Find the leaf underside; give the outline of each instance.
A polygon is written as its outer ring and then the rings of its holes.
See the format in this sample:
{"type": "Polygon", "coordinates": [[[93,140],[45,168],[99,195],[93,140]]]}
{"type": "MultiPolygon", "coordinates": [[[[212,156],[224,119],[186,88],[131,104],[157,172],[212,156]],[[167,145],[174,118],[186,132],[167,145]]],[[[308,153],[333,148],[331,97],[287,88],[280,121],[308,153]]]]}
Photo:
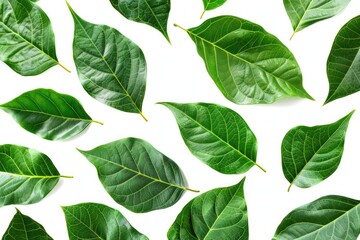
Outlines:
{"type": "Polygon", "coordinates": [[[153,27],[162,33],[169,43],[170,41],[167,31],[167,26],[169,14],[171,6],[170,0],[155,0],[157,1],[151,0],[109,0],[114,8],[125,17],[130,20],[137,22],[146,24],[153,27]]]}
{"type": "Polygon", "coordinates": [[[325,104],[335,100],[357,92],[360,90],[360,15],[351,20],[341,28],[335,39],[329,56],[327,62],[327,72],[329,83],[329,92],[325,104]]]}
{"type": "Polygon", "coordinates": [[[359,219],[360,213],[360,201],[340,196],[326,196],[295,209],[286,216],[278,227],[273,240],[293,240],[297,239],[306,240],[356,240],[360,233],[360,223],[359,219]]]}
{"type": "Polygon", "coordinates": [[[243,188],[245,179],[244,179],[239,183],[230,187],[213,189],[196,197],[187,204],[182,210],[170,228],[167,235],[169,240],[195,240],[200,239],[205,240],[216,239],[239,240],[237,239],[248,240],[248,222],[246,201],[245,201],[243,188]]]}
{"type": "Polygon", "coordinates": [[[55,186],[59,180],[60,176],[59,173],[49,158],[45,155],[33,149],[14,145],[0,145],[0,207],[2,206],[14,204],[29,204],[36,203],[43,199],[55,186]]]}
{"type": "Polygon", "coordinates": [[[104,25],[96,25],[85,21],[78,16],[70,6],[69,6],[75,25],[75,30],[73,46],[73,53],[75,63],[81,84],[88,94],[97,100],[109,106],[122,111],[142,114],[141,110],[146,86],[146,63],[145,58],[141,50],[138,46],[115,29],[104,25]]]}
{"type": "Polygon", "coordinates": [[[265,31],[262,27],[249,21],[232,16],[220,16],[208,20],[197,27],[186,30],[196,45],[198,53],[203,59],[208,72],[219,89],[227,99],[235,103],[240,104],[272,103],[280,99],[291,97],[312,98],[304,89],[302,85],[302,76],[301,71],[293,55],[285,45],[283,44],[274,36],[265,31]]]}
{"type": "Polygon", "coordinates": [[[176,119],[182,136],[185,143],[189,149],[196,157],[209,166],[217,171],[227,174],[236,174],[243,173],[249,170],[252,166],[256,165],[257,141],[255,136],[247,124],[240,115],[230,109],[215,104],[201,103],[180,104],[176,103],[160,103],[172,111],[176,119]]]}
{"type": "Polygon", "coordinates": [[[119,211],[104,205],[95,203],[82,203],[79,204],[62,208],[65,215],[69,237],[70,240],[77,240],[82,239],[82,240],[105,239],[111,240],[114,239],[123,239],[149,240],[146,236],[140,233],[134,228],[130,224],[126,219],[119,211]]]}
{"type": "Polygon", "coordinates": [[[8,228],[2,238],[2,240],[53,240],[53,238],[49,236],[43,226],[35,221],[31,218],[27,216],[22,214],[18,209],[17,212],[14,216],[8,228]]]}
{"type": "Polygon", "coordinates": [[[180,198],[185,190],[183,177],[180,169],[173,161],[158,151],[146,141],[134,138],[126,138],[103,145],[89,151],[80,151],[97,169],[99,178],[105,189],[115,201],[133,212],[141,213],[169,207],[176,203],[180,198]]]}
{"type": "Polygon", "coordinates": [[[91,117],[87,114],[78,100],[71,96],[58,93],[50,89],[36,89],[25,93],[7,103],[0,105],[0,108],[8,113],[26,130],[48,140],[65,140],[77,135],[86,129],[92,121],[91,117]]]}
{"type": "Polygon", "coordinates": [[[58,62],[55,50],[55,40],[54,35],[49,18],[47,16],[36,4],[28,0],[4,0],[0,2],[0,60],[4,62],[17,73],[26,76],[30,76],[37,75],[58,64],[58,62]]]}
{"type": "Polygon", "coordinates": [[[289,191],[292,184],[302,188],[307,188],[316,185],[333,174],[339,166],[344,149],[345,138],[348,125],[353,112],[336,122],[331,124],[312,127],[299,126],[289,131],[284,138],[282,145],[282,164],[283,172],[286,178],[290,183],[289,191]]]}

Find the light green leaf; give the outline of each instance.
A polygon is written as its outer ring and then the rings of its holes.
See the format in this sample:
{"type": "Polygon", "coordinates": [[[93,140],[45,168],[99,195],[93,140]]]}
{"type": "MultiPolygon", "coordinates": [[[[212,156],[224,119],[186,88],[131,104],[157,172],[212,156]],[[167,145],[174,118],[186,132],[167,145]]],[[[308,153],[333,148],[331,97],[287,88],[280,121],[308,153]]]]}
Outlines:
{"type": "Polygon", "coordinates": [[[349,95],[359,91],[360,89],[360,16],[357,16],[344,25],[336,36],[329,56],[327,62],[327,72],[329,83],[329,92],[325,104],[335,100],[349,95]]]}
{"type": "Polygon", "coordinates": [[[174,161],[164,155],[147,142],[143,140],[134,138],[126,138],[103,145],[89,151],[78,150],[97,168],[98,176],[105,189],[115,201],[133,212],[141,213],[169,207],[176,203],[180,198],[185,190],[196,191],[189,189],[184,186],[184,180],[180,169],[174,161]]]}
{"type": "Polygon", "coordinates": [[[145,58],[141,50],[138,46],[115,29],[104,25],[95,25],[85,21],[79,17],[69,5],[68,5],[74,20],[75,28],[73,47],[73,55],[79,77],[82,84],[87,93],[99,101],[109,106],[122,111],[134,113],[138,113],[146,120],[142,113],[142,106],[146,85],[146,63],[145,58]]]}
{"type": "Polygon", "coordinates": [[[109,0],[114,8],[125,17],[130,20],[137,22],[146,24],[153,27],[161,32],[170,44],[170,40],[167,31],[167,26],[169,14],[171,6],[170,0],[109,0]]]}
{"type": "Polygon", "coordinates": [[[8,113],[26,130],[48,140],[65,140],[77,135],[86,129],[90,124],[92,122],[102,123],[92,120],[90,116],[84,110],[80,102],[72,96],[61,94],[50,89],[37,89],[25,93],[7,103],[0,105],[0,108],[8,113]]]}
{"type": "Polygon", "coordinates": [[[344,147],[346,132],[350,119],[354,111],[343,118],[331,124],[311,127],[301,126],[291,129],[284,138],[282,144],[282,164],[283,172],[286,178],[290,182],[289,191],[292,185],[294,185],[303,188],[307,188],[316,185],[333,174],[339,166],[344,149],[344,147]]]}
{"type": "Polygon", "coordinates": [[[82,203],[79,204],[62,208],[65,215],[70,240],[92,240],[96,239],[107,240],[113,240],[117,239],[126,240],[149,240],[146,236],[140,233],[134,228],[130,224],[124,216],[119,211],[104,205],[95,203],[82,203]]]}
{"type": "Polygon", "coordinates": [[[2,240],[53,240],[53,238],[49,236],[43,226],[29,217],[25,215],[23,215],[17,208],[17,211],[12,220],[8,228],[2,238],[2,240]]]}
{"type": "Polygon", "coordinates": [[[273,240],[344,240],[356,240],[360,233],[360,223],[359,219],[360,213],[360,201],[340,196],[325,196],[295,209],[286,216],[278,227],[273,240]]]}
{"type": "Polygon", "coordinates": [[[202,18],[206,11],[212,10],[217,8],[223,5],[227,0],[203,0],[204,10],[200,18],[202,18]]]}
{"type": "Polygon", "coordinates": [[[249,21],[232,16],[220,16],[208,20],[199,26],[188,30],[181,28],[187,32],[196,45],[199,54],[203,59],[208,72],[219,89],[227,99],[235,103],[240,104],[272,103],[280,99],[291,97],[299,97],[312,99],[310,95],[305,91],[302,85],[302,76],[301,71],[293,55],[286,46],[281,43],[276,37],[267,32],[260,26],[249,21]]]}
{"type": "Polygon", "coordinates": [[[181,104],[175,103],[160,103],[172,111],[176,119],[182,136],[185,143],[194,156],[215,170],[225,174],[237,174],[247,172],[254,164],[264,171],[266,171],[256,163],[257,145],[257,141],[255,136],[247,124],[240,115],[232,110],[216,104],[200,103],[181,104]]]}
{"type": "Polygon", "coordinates": [[[7,145],[0,145],[0,207],[2,206],[14,204],[29,204],[36,203],[43,199],[55,186],[58,182],[60,177],[70,178],[71,177],[61,176],[51,161],[46,155],[35,150],[20,146],[5,144],[7,145]]]}
{"type": "Polygon", "coordinates": [[[248,219],[247,208],[243,190],[245,178],[239,183],[230,187],[214,189],[200,195],[189,202],[182,210],[169,230],[167,235],[169,240],[213,240],[217,239],[236,240],[246,240],[249,238],[248,227],[248,219]]]}
{"type": "Polygon", "coordinates": [[[283,0],[284,5],[288,15],[291,21],[294,32],[291,38],[298,32],[307,27],[315,23],[332,17],[336,15],[342,11],[349,4],[350,0],[283,0]]]}
{"type": "Polygon", "coordinates": [[[0,60],[4,62],[16,72],[22,75],[27,76],[37,75],[56,65],[63,67],[67,71],[71,72],[58,62],[55,50],[55,42],[54,35],[49,18],[47,16],[38,6],[31,1],[27,0],[2,0],[0,3],[0,60]]]}

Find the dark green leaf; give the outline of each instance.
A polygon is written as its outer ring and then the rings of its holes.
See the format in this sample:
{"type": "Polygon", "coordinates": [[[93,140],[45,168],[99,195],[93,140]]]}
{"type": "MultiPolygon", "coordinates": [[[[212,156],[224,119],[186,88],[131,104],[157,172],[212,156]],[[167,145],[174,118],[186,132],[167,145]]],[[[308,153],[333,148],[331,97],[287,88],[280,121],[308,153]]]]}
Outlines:
{"type": "Polygon", "coordinates": [[[133,212],[147,212],[158,209],[162,209],[173,205],[179,200],[185,190],[191,190],[184,186],[184,180],[180,168],[170,159],[157,150],[147,142],[143,140],[134,138],[126,138],[103,145],[89,151],[80,151],[97,169],[99,178],[105,189],[115,201],[133,212]]]}
{"type": "Polygon", "coordinates": [[[245,178],[239,183],[230,187],[214,189],[200,195],[189,202],[182,210],[169,230],[167,235],[169,240],[195,240],[199,239],[204,240],[226,240],[248,240],[248,225],[247,208],[243,190],[245,178]]]}
{"type": "Polygon", "coordinates": [[[297,239],[306,240],[356,240],[360,233],[360,201],[340,196],[326,196],[295,209],[285,217],[277,229],[273,240],[293,240],[297,239]]]}
{"type": "Polygon", "coordinates": [[[291,38],[295,35],[295,33],[315,23],[332,17],[336,15],[342,11],[349,4],[350,0],[283,0],[284,5],[293,27],[294,32],[291,38]]]}
{"type": "Polygon", "coordinates": [[[229,174],[234,174],[243,173],[249,170],[252,166],[256,165],[264,171],[266,171],[256,163],[257,145],[257,141],[255,136],[247,124],[240,115],[232,110],[215,104],[201,103],[180,104],[176,103],[161,103],[172,111],[176,119],[182,136],[185,143],[191,152],[199,159],[212,168],[222,173],[229,174]]]}
{"type": "Polygon", "coordinates": [[[204,14],[206,11],[215,9],[223,5],[227,0],[203,0],[204,10],[200,18],[202,18],[204,14]]]}
{"type": "Polygon", "coordinates": [[[125,17],[128,19],[136,22],[148,24],[161,32],[170,43],[170,40],[167,31],[167,25],[171,4],[170,0],[110,0],[113,7],[125,17]]]}
{"type": "Polygon", "coordinates": [[[289,131],[284,138],[282,144],[282,164],[283,172],[286,178],[290,182],[289,191],[293,184],[302,188],[307,188],[316,185],[334,173],[339,166],[344,149],[345,136],[348,125],[353,112],[334,123],[328,125],[316,126],[312,127],[300,126],[294,128],[289,131]]]}
{"type": "Polygon", "coordinates": [[[195,43],[197,47],[198,53],[203,59],[208,72],[220,90],[226,98],[235,103],[242,104],[271,103],[283,98],[290,97],[300,97],[312,99],[310,95],[305,91],[302,85],[302,74],[293,54],[274,36],[265,31],[262,27],[249,21],[232,16],[220,16],[208,20],[199,26],[188,30],[184,29],[195,43]]]}
{"type": "Polygon", "coordinates": [[[330,87],[328,96],[325,102],[325,104],[335,100],[349,95],[359,91],[360,89],[360,15],[351,20],[341,28],[334,41],[327,63],[327,73],[330,87]]]}
{"type": "Polygon", "coordinates": [[[56,65],[59,65],[68,71],[65,67],[60,64],[57,59],[55,49],[55,42],[54,35],[49,18],[47,16],[36,4],[28,0],[1,0],[0,5],[0,60],[4,62],[16,72],[24,76],[37,75],[56,65]]]}
{"type": "Polygon", "coordinates": [[[119,211],[104,205],[95,203],[81,203],[73,206],[63,207],[64,214],[65,214],[69,237],[70,240],[92,240],[96,239],[107,240],[149,240],[146,236],[140,233],[134,228],[130,224],[126,219],[119,211]]]}
{"type": "Polygon", "coordinates": [[[96,122],[87,114],[78,100],[71,96],[58,93],[50,89],[37,89],[25,93],[7,103],[0,105],[0,108],[12,115],[15,120],[26,130],[48,140],[65,140],[77,135],[86,129],[91,122],[96,122]]]}
{"type": "Polygon", "coordinates": [[[45,154],[41,153],[34,149],[30,149],[25,147],[6,144],[8,145],[0,145],[0,207],[2,206],[14,204],[29,204],[36,203],[43,199],[55,186],[58,182],[61,176],[49,158],[45,154]]]}
{"type": "Polygon", "coordinates": [[[74,59],[80,80],[85,90],[94,98],[101,102],[119,110],[127,112],[138,113],[146,120],[141,111],[146,85],[146,62],[143,54],[141,50],[137,45],[113,28],[103,25],[95,25],[85,21],[78,16],[70,6],[68,6],[74,19],[75,29],[73,48],[74,59]]]}
{"type": "Polygon", "coordinates": [[[31,218],[27,216],[22,214],[18,209],[17,212],[13,218],[8,228],[2,238],[2,240],[52,240],[53,238],[48,235],[43,226],[35,221],[31,218]]]}

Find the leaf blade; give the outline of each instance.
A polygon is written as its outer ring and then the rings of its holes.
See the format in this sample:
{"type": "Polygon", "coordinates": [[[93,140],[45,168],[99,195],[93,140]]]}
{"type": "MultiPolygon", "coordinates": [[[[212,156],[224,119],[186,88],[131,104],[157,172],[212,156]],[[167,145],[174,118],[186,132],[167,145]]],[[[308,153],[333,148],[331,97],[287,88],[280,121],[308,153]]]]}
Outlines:
{"type": "Polygon", "coordinates": [[[203,0],[204,10],[200,18],[201,19],[205,13],[207,11],[215,9],[223,5],[227,0],[203,0]]]}
{"type": "Polygon", "coordinates": [[[339,165],[344,150],[345,136],[350,119],[354,111],[353,111],[343,118],[331,124],[312,127],[299,126],[292,129],[288,132],[284,138],[282,145],[282,164],[284,176],[290,183],[288,190],[289,191],[292,185],[295,185],[302,188],[307,188],[317,184],[329,177],[335,172],[339,165]]]}
{"type": "Polygon", "coordinates": [[[122,111],[139,114],[147,121],[146,117],[142,114],[142,107],[146,86],[146,62],[142,51],[138,46],[115,29],[105,25],[96,25],[88,22],[80,18],[71,7],[68,3],[67,3],[74,20],[75,30],[73,46],[74,59],[80,81],[83,87],[91,97],[109,106],[122,111]]]}
{"type": "Polygon", "coordinates": [[[102,204],[94,203],[82,203],[72,206],[62,207],[66,220],[69,237],[70,240],[81,239],[127,239],[148,240],[147,237],[136,230],[119,211],[102,204]]]}
{"type": "Polygon", "coordinates": [[[184,180],[180,169],[175,162],[157,150],[147,142],[143,140],[135,138],[127,138],[108,143],[89,151],[78,150],[97,168],[98,176],[105,189],[108,193],[117,203],[134,212],[146,212],[169,207],[176,203],[180,198],[185,190],[191,190],[184,186],[184,180]]]}

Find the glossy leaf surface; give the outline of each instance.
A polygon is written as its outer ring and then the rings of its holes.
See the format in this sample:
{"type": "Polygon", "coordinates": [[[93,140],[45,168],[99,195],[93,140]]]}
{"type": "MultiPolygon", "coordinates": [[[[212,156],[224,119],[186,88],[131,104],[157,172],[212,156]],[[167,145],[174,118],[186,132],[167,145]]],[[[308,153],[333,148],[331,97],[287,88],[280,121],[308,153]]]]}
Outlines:
{"type": "Polygon", "coordinates": [[[69,6],[75,25],[75,30],[73,46],[73,54],[75,63],[80,80],[84,88],[92,97],[105,104],[119,110],[127,112],[142,114],[141,110],[146,86],[146,62],[143,54],[141,50],[138,46],[115,29],[104,25],[96,25],[85,21],[78,16],[70,6],[69,6]]]}
{"type": "Polygon", "coordinates": [[[291,22],[294,32],[292,36],[293,37],[295,33],[315,23],[332,17],[336,15],[344,9],[349,4],[350,0],[284,0],[284,5],[291,22]]]}
{"type": "Polygon", "coordinates": [[[124,240],[149,240],[146,236],[140,233],[134,228],[130,224],[126,219],[119,211],[104,205],[95,203],[82,203],[79,204],[62,208],[65,215],[69,237],[70,240],[92,240],[96,239],[111,240],[119,239],[124,240]]]}
{"type": "Polygon", "coordinates": [[[219,89],[227,99],[235,103],[240,104],[272,103],[280,99],[291,97],[299,97],[312,99],[310,95],[305,91],[302,85],[302,76],[301,71],[293,55],[286,46],[281,43],[277,38],[264,30],[261,26],[246,20],[232,16],[220,16],[208,20],[199,26],[188,30],[184,29],[189,35],[196,45],[198,53],[203,59],[208,72],[219,89]]]}
{"type": "Polygon", "coordinates": [[[200,195],[189,202],[182,210],[169,230],[167,235],[169,240],[195,240],[199,239],[206,240],[220,239],[235,240],[247,240],[249,235],[248,230],[248,219],[247,208],[243,190],[245,179],[244,179],[239,183],[230,187],[220,188],[214,189],[200,195]]]}
{"type": "Polygon", "coordinates": [[[203,14],[201,15],[201,19],[206,11],[215,9],[219,7],[224,4],[227,0],[203,0],[204,10],[203,14]]]}
{"type": "Polygon", "coordinates": [[[27,0],[2,0],[0,3],[0,60],[4,62],[15,71],[20,74],[26,76],[37,75],[58,64],[55,48],[55,42],[54,35],[49,18],[47,16],[38,6],[31,1],[27,0]]]}
{"type": "Polygon", "coordinates": [[[77,135],[86,129],[93,121],[89,115],[85,111],[80,102],[72,96],[61,94],[50,89],[37,89],[25,93],[7,103],[0,105],[0,108],[8,113],[26,130],[48,140],[65,140],[77,135]]]}
{"type": "Polygon", "coordinates": [[[360,89],[360,16],[357,16],[344,25],[338,33],[335,39],[329,56],[327,62],[327,72],[329,83],[329,93],[325,103],[328,103],[335,100],[349,95],[359,91],[360,89]]]}
{"type": "Polygon", "coordinates": [[[12,145],[6,144],[8,145],[0,145],[0,207],[2,206],[14,204],[29,204],[36,203],[43,199],[55,186],[58,182],[61,176],[51,161],[46,155],[35,150],[20,146],[12,145]]]}
{"type": "Polygon", "coordinates": [[[144,23],[153,27],[161,32],[170,43],[170,40],[167,31],[167,26],[169,14],[171,6],[170,0],[110,0],[113,7],[118,11],[125,17],[130,20],[141,23],[144,23]]]}
{"type": "Polygon", "coordinates": [[[256,165],[265,171],[256,162],[257,148],[257,140],[254,134],[246,123],[239,114],[232,110],[216,104],[200,103],[181,104],[175,103],[161,103],[172,111],[176,119],[182,136],[185,143],[193,155],[212,168],[222,173],[229,174],[234,174],[243,173],[249,170],[252,166],[256,165]]]}
{"type": "Polygon", "coordinates": [[[162,209],[173,205],[179,200],[185,190],[189,190],[184,185],[184,180],[180,169],[177,164],[154,148],[154,147],[144,140],[133,138],[126,138],[103,145],[89,151],[83,151],[79,150],[97,169],[99,178],[105,189],[115,201],[133,212],[147,212],[158,209],[162,209]]]}
{"type": "Polygon", "coordinates": [[[18,210],[17,209],[17,213],[14,216],[8,228],[2,238],[2,240],[52,240],[53,238],[49,236],[43,226],[28,216],[24,215],[18,210]]]}
{"type": "Polygon", "coordinates": [[[345,136],[348,125],[353,112],[336,122],[331,124],[311,127],[301,126],[291,129],[284,138],[282,144],[282,162],[283,172],[286,178],[290,182],[289,191],[292,184],[302,188],[307,188],[316,185],[334,173],[339,166],[344,149],[345,136]]]}
{"type": "Polygon", "coordinates": [[[356,240],[360,233],[360,223],[359,219],[360,213],[360,201],[340,196],[325,196],[295,209],[286,216],[278,227],[273,240],[293,240],[297,239],[306,240],[356,240]]]}

